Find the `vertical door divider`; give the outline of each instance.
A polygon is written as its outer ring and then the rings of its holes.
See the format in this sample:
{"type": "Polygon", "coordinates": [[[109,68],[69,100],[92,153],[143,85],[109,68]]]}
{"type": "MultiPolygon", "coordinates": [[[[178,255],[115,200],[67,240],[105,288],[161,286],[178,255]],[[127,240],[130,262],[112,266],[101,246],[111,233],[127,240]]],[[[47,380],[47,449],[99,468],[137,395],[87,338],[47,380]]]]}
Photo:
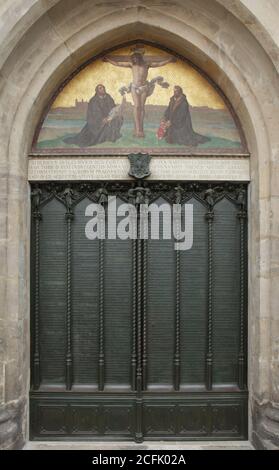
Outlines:
{"type": "Polygon", "coordinates": [[[213,225],[214,215],[213,208],[210,204],[210,209],[206,216],[208,223],[208,299],[207,322],[207,342],[206,365],[206,389],[211,391],[212,387],[213,358],[212,340],[213,330],[213,225]]]}
{"type": "Polygon", "coordinates": [[[33,368],[33,386],[34,390],[38,390],[40,386],[41,377],[40,376],[40,222],[42,218],[39,208],[40,196],[40,189],[36,189],[32,192],[33,214],[33,218],[35,222],[35,279],[34,314],[34,345],[33,368]]]}
{"type": "Polygon", "coordinates": [[[137,396],[136,401],[136,429],[135,438],[136,442],[143,442],[142,417],[142,351],[142,241],[140,237],[140,227],[139,206],[137,206],[137,237],[136,241],[137,251],[137,315],[137,360],[136,383],[137,396]]]}
{"type": "Polygon", "coordinates": [[[72,233],[72,229],[71,225],[73,218],[73,214],[70,206],[67,206],[66,221],[67,219],[67,302],[66,325],[66,389],[71,391],[73,378],[72,362],[72,306],[71,291],[72,283],[71,274],[72,266],[71,268],[72,261],[71,257],[72,233]]]}
{"type": "Polygon", "coordinates": [[[245,289],[245,227],[245,223],[247,216],[247,214],[243,203],[237,215],[239,219],[240,223],[240,339],[238,359],[238,383],[240,390],[244,390],[246,385],[245,380],[246,373],[245,372],[245,289]]]}
{"type": "Polygon", "coordinates": [[[98,371],[98,391],[104,391],[105,373],[105,362],[104,339],[104,273],[105,251],[104,233],[105,217],[105,213],[99,213],[100,230],[99,249],[99,348],[98,371]]]}

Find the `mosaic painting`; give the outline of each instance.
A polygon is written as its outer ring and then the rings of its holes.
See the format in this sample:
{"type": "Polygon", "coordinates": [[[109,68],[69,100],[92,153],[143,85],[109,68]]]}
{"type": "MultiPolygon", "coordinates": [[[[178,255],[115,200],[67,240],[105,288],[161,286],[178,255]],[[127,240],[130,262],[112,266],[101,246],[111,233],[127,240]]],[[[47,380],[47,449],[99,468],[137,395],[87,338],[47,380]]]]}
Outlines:
{"type": "Polygon", "coordinates": [[[231,111],[221,95],[205,77],[187,62],[158,48],[142,44],[136,44],[129,47],[122,48],[93,61],[74,76],[57,95],[43,119],[33,145],[33,151],[39,153],[111,155],[142,151],[161,155],[168,154],[243,153],[246,149],[231,111]]]}

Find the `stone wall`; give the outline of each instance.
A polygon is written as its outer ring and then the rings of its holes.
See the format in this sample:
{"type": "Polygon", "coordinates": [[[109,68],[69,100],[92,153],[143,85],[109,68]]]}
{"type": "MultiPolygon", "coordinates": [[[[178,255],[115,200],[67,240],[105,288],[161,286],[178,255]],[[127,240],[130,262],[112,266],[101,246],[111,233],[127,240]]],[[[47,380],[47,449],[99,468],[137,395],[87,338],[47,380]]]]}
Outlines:
{"type": "Polygon", "coordinates": [[[171,0],[112,0],[105,2],[89,0],[2,0],[0,7],[0,103],[1,115],[0,138],[0,406],[0,447],[17,448],[28,438],[29,332],[29,192],[27,177],[27,159],[35,127],[42,111],[52,93],[67,76],[85,60],[106,48],[139,38],[159,43],[187,57],[200,67],[220,86],[231,102],[241,121],[251,154],[250,216],[249,239],[249,378],[251,423],[250,436],[259,447],[272,448],[279,445],[279,310],[278,299],[279,251],[279,150],[278,132],[279,112],[279,34],[278,30],[279,4],[276,0],[171,0]]]}

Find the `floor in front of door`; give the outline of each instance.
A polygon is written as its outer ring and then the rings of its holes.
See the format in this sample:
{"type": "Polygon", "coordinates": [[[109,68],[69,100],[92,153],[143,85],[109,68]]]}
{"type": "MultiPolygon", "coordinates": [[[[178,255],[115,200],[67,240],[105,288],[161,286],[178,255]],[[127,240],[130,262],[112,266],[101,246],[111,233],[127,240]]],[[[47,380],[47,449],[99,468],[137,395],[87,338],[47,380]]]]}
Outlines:
{"type": "Polygon", "coordinates": [[[123,442],[119,443],[111,442],[52,442],[36,442],[29,442],[25,445],[24,450],[166,450],[164,449],[173,450],[181,450],[185,451],[190,450],[255,450],[249,441],[239,441],[241,442],[233,441],[216,442],[211,441],[205,442],[188,442],[184,444],[180,442],[164,442],[160,441],[156,442],[149,442],[147,441],[143,444],[137,444],[130,442],[123,442]]]}

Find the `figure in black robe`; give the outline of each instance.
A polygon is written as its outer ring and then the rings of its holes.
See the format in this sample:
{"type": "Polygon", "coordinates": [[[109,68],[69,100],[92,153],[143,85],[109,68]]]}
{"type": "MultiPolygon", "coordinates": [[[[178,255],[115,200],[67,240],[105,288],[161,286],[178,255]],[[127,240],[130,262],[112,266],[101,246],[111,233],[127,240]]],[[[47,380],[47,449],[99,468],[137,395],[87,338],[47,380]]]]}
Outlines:
{"type": "Polygon", "coordinates": [[[175,85],[174,90],[174,94],[170,100],[169,105],[164,114],[165,129],[165,137],[167,142],[173,144],[192,146],[196,146],[199,144],[207,142],[209,138],[197,133],[193,130],[188,101],[181,87],[175,85]]]}
{"type": "Polygon", "coordinates": [[[105,142],[114,142],[121,137],[120,129],[123,123],[123,116],[114,116],[112,120],[109,116],[112,109],[115,108],[115,103],[112,97],[108,94],[107,94],[104,86],[100,84],[96,88],[96,92],[89,102],[87,113],[87,122],[78,135],[66,137],[62,140],[69,144],[74,144],[80,147],[86,147],[96,145],[105,142]]]}

